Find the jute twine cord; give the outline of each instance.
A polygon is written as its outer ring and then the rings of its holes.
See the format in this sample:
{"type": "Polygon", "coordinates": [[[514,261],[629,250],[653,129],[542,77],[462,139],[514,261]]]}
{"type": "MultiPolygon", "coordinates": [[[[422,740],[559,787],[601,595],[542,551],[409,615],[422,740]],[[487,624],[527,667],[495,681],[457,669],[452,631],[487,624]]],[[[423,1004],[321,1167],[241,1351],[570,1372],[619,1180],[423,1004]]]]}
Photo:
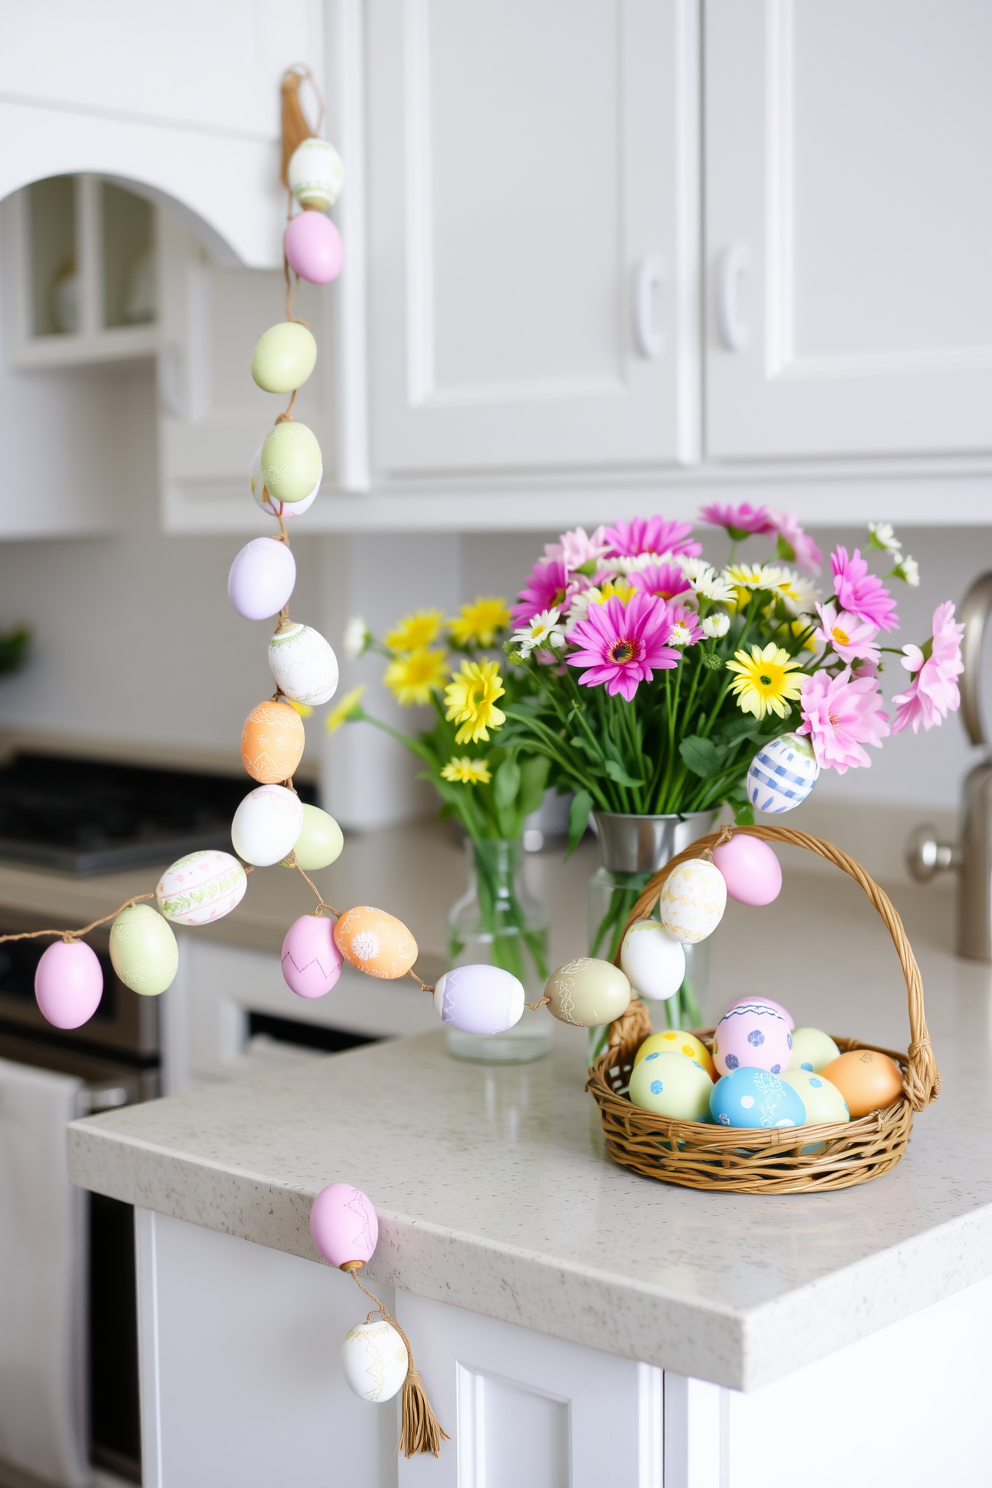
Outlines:
{"type": "MultiPolygon", "coordinates": [[[[402,1389],[401,1432],[397,1450],[406,1457],[429,1452],[439,1457],[441,1441],[450,1439],[437,1420],[430,1405],[421,1376],[416,1367],[410,1342],[398,1321],[387,1312],[380,1300],[361,1283],[357,1274],[363,1262],[346,1262],[341,1268],[349,1273],[360,1289],[374,1304],[386,1322],[392,1326],[401,1337],[407,1350],[408,1366],[402,1389]]],[[[370,1310],[366,1321],[371,1322],[373,1314],[370,1310]]]]}
{"type": "MultiPolygon", "coordinates": [[[[815,1192],[854,1186],[886,1172],[901,1159],[910,1136],[913,1111],[924,1109],[939,1093],[940,1080],[925,1021],[921,975],[900,917],[886,894],[858,862],[831,843],[787,827],[726,828],[699,839],[655,873],[636,902],[625,926],[650,915],[669,876],[681,863],[707,855],[739,831],[766,841],[799,846],[831,862],[858,882],[889,930],[906,982],[911,1039],[907,1054],[881,1049],[898,1063],[903,1075],[903,1095],[893,1105],[848,1123],[780,1129],[744,1129],[672,1120],[633,1105],[626,1093],[637,1047],[652,1029],[649,1011],[640,998],[634,998],[628,1011],[611,1025],[607,1050],[591,1065],[587,1086],[599,1105],[608,1150],[615,1161],[642,1174],[689,1187],[760,1193],[815,1192]]],[[[834,1036],[840,1051],[871,1047],[854,1039],[834,1036]]],[[[698,1030],[704,1041],[712,1041],[713,1029],[698,1030]]]]}

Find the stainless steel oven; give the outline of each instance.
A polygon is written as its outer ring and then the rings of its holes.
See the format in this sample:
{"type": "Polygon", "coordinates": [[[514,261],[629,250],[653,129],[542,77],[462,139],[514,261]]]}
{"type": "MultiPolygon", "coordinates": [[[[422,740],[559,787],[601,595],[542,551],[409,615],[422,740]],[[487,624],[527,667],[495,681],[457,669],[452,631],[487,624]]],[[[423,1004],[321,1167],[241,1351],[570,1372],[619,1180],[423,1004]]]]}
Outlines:
{"type": "MultiPolygon", "coordinates": [[[[35,967],[49,939],[25,940],[0,944],[0,1058],[77,1077],[84,1082],[83,1104],[91,1112],[153,1098],[160,1093],[159,1025],[157,999],[134,996],[116,977],[109,959],[109,927],[104,926],[84,937],[102,961],[105,989],[99,1010],[87,1025],[68,1033],[50,1027],[37,1008],[33,990],[35,967]]],[[[87,1275],[88,1363],[86,1384],[91,1461],[131,1482],[141,1482],[137,1331],[132,1208],[98,1195],[88,1195],[87,1275]]],[[[0,935],[36,929],[54,923],[0,909],[0,935]]]]}

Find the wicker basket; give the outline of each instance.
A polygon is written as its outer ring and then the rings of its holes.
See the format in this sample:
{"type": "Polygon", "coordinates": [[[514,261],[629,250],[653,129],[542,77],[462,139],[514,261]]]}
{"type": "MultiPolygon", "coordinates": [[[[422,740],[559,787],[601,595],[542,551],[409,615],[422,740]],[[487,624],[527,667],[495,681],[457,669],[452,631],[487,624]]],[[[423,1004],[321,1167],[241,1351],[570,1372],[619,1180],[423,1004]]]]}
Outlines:
{"type": "MultiPolygon", "coordinates": [[[[895,1104],[848,1123],[785,1129],[740,1129],[669,1119],[632,1104],[626,1093],[637,1047],[652,1030],[647,1005],[636,996],[627,1011],[611,1025],[608,1048],[590,1068],[587,1086],[599,1105],[609,1154],[616,1162],[644,1175],[688,1187],[754,1193],[804,1193],[843,1188],[863,1183],[889,1170],[901,1159],[911,1134],[912,1115],[935,1099],[941,1085],[925,1022],[921,976],[900,917],[884,892],[855,860],[825,841],[798,831],[775,827],[731,828],[700,838],[653,876],[632,910],[627,926],[651,913],[669,874],[682,862],[702,855],[738,830],[767,841],[790,844],[814,852],[849,874],[863,889],[890,932],[906,980],[911,1040],[907,1055],[884,1049],[903,1069],[903,1094],[895,1104]],[[801,1149],[822,1145],[821,1151],[804,1153],[801,1149]]],[[[841,1051],[864,1047],[856,1039],[835,1038],[841,1051]]],[[[714,1030],[702,1030],[699,1035],[708,1041],[714,1030]]]]}

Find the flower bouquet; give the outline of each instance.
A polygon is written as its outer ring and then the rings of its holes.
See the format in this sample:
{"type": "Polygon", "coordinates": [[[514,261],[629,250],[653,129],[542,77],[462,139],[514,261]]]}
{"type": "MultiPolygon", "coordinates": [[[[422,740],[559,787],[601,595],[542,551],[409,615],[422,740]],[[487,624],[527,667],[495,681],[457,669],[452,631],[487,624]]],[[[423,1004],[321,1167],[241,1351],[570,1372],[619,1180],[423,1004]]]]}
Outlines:
{"type": "MultiPolygon", "coordinates": [[[[704,506],[701,521],[729,534],[730,559],[719,569],[707,561],[690,524],[654,517],[565,533],[537,562],[512,612],[518,626],[504,646],[513,668],[527,680],[526,692],[507,702],[501,740],[546,757],[553,782],[576,792],[571,815],[570,849],[583,834],[591,810],[602,828],[621,818],[696,818],[697,837],[720,808],[730,805],[739,823],[752,823],[754,804],[777,811],[799,804],[822,768],[845,770],[870,765],[866,747],[911,724],[929,729],[957,706],[961,627],[949,602],[934,612],[932,635],[922,647],[880,644],[900,623],[886,580],[919,584],[918,570],[887,524],[870,525],[864,554],[839,547],[830,555],[831,592],[820,598],[813,582],[822,562],[817,546],[791,515],[745,504],[704,506]],[[783,735],[808,763],[806,782],[785,795],[762,789],[751,763],[783,735]],[[885,652],[896,654],[912,680],[896,697],[890,722],[879,683],[885,652]],[[742,541],[765,535],[775,548],[763,561],[742,561],[737,552],[742,541]],[[887,571],[870,572],[876,558],[887,571]]],[[[612,958],[634,901],[651,873],[621,874],[591,928],[591,955],[612,958]]],[[[701,1022],[690,976],[667,1006],[672,1027],[701,1022]]]]}
{"type": "MultiPolygon", "coordinates": [[[[429,781],[442,800],[442,816],[457,816],[465,830],[472,869],[471,888],[449,916],[448,965],[484,961],[508,970],[539,998],[548,975],[546,913],[528,894],[521,880],[523,821],[542,804],[549,770],[548,759],[519,740],[496,743],[491,735],[503,726],[505,715],[498,703],[522,697],[529,684],[523,675],[503,676],[491,652],[508,633],[511,617],[505,599],[480,597],[448,620],[440,610],[424,609],[404,617],[379,641],[360,618],[349,622],[344,646],[353,659],[371,651],[385,658],[384,683],[402,707],[425,705],[434,711],[430,727],[406,734],[366,710],[362,703],[363,686],[350,691],[326,720],[331,733],[347,720],[369,722],[401,743],[423,766],[418,777],[429,781]]],[[[527,1019],[515,1044],[529,1031],[539,1052],[546,1052],[546,1017],[539,1026],[527,1019]]],[[[461,1034],[462,1051],[467,1058],[473,1036],[461,1034]]],[[[487,1058],[495,1057],[492,1041],[486,1040],[487,1058]]],[[[503,1056],[521,1058],[520,1050],[503,1056]]]]}

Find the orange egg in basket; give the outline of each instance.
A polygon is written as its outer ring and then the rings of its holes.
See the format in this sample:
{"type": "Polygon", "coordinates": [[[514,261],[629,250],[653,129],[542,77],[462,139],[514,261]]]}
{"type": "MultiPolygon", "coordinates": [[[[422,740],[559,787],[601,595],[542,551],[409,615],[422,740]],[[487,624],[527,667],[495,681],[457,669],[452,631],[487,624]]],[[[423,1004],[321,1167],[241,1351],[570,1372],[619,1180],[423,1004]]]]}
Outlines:
{"type": "Polygon", "coordinates": [[[902,1072],[892,1058],[880,1051],[867,1049],[853,1049],[842,1054],[819,1071],[822,1078],[831,1082],[841,1093],[848,1105],[852,1120],[867,1115],[872,1111],[887,1108],[899,1098],[903,1090],[902,1072]]]}

